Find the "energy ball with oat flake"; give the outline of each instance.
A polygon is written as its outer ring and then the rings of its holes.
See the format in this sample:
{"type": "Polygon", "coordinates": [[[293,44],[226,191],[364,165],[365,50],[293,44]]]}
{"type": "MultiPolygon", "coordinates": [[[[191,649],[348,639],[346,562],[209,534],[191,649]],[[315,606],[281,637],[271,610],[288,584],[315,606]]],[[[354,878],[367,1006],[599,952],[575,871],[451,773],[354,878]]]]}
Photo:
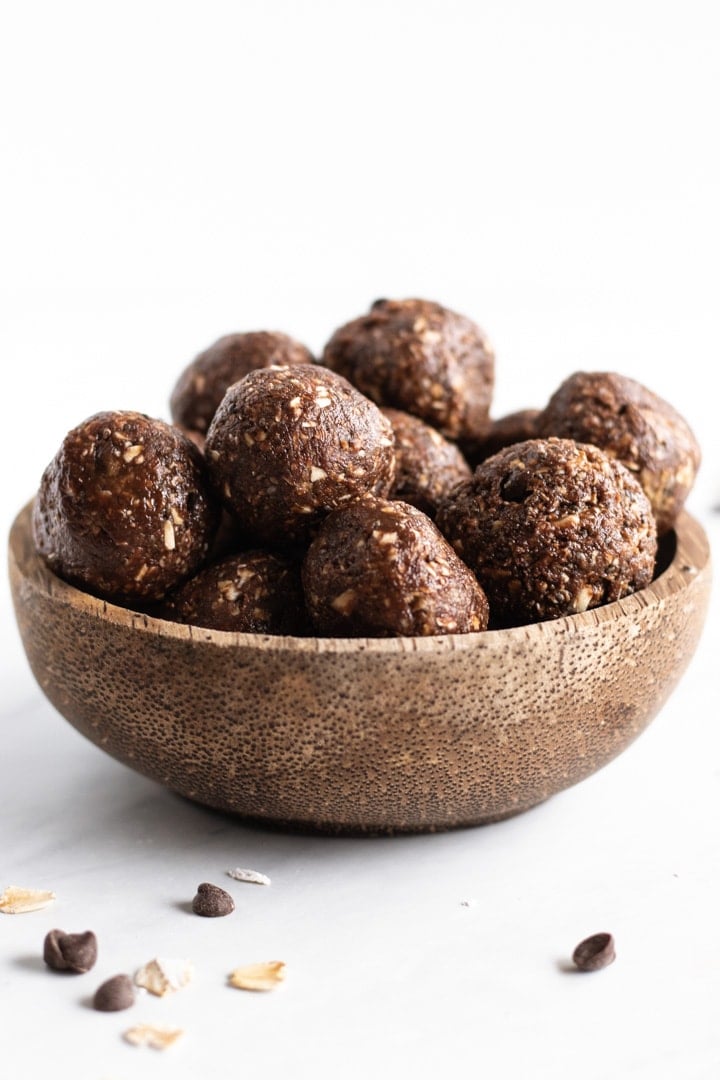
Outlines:
{"type": "Polygon", "coordinates": [[[470,477],[472,471],[457,445],[445,438],[434,428],[409,413],[389,408],[381,408],[382,412],[392,424],[395,440],[396,472],[391,497],[414,505],[429,516],[434,517],[440,501],[459,482],[470,477]]]}
{"type": "Polygon", "coordinates": [[[206,555],[218,524],[219,508],[209,488],[203,457],[199,450],[172,425],[129,410],[97,413],[69,432],[52,462],[44,472],[33,511],[33,531],[36,548],[53,572],[95,594],[110,599],[156,600],[199,567],[206,555]]]}
{"type": "Polygon", "coordinates": [[[391,425],[377,407],[340,376],[315,364],[253,371],[227,391],[207,434],[206,457],[212,482],[227,508],[263,545],[284,547],[308,541],[315,527],[328,512],[366,493],[386,495],[394,478],[394,439],[391,425]]]}
{"type": "Polygon", "coordinates": [[[463,564],[429,518],[411,505],[367,496],[330,515],[322,525],[305,558],[302,573],[307,608],[319,634],[350,637],[432,636],[485,630],[488,622],[488,606],[485,594],[468,568],[463,564]]]}
{"type": "Polygon", "coordinates": [[[701,456],[699,446],[686,421],[672,406],[644,386],[629,378],[615,373],[593,373],[577,372],[564,381],[550,399],[538,420],[538,434],[543,437],[556,436],[594,444],[624,464],[636,476],[652,504],[659,536],[671,529],[694,483],[701,456]]]}
{"type": "Polygon", "coordinates": [[[473,570],[487,595],[495,625],[515,625],[575,614],[618,599],[648,585],[652,581],[656,551],[656,528],[649,501],[631,472],[597,448],[569,440],[552,438],[545,440],[530,440],[505,448],[479,465],[471,479],[459,485],[440,507],[436,523],[466,564],[473,570]]]}
{"type": "Polygon", "coordinates": [[[383,300],[375,301],[369,313],[337,329],[325,346],[322,362],[345,377],[378,404],[410,412],[451,438],[479,437],[486,428],[494,383],[494,353],[483,331],[471,320],[434,302],[419,299],[383,300]]]}
{"type": "Polygon", "coordinates": [[[196,357],[181,374],[172,392],[170,404],[172,418],[175,423],[204,435],[228,387],[253,370],[278,365],[307,364],[315,362],[313,356],[306,347],[284,333],[259,331],[225,335],[196,357]]]}
{"type": "Polygon", "coordinates": [[[304,632],[307,623],[299,572],[289,561],[268,552],[257,550],[227,557],[201,570],[168,596],[162,616],[173,621],[219,630],[266,634],[298,635],[304,632]]]}

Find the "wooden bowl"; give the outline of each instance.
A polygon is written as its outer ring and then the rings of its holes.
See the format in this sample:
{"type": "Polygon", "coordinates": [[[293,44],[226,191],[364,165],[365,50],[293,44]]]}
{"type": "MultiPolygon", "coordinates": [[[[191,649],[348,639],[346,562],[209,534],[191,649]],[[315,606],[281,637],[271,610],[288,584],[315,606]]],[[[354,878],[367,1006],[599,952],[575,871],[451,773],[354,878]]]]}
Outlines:
{"type": "Polygon", "coordinates": [[[431,638],[363,639],[301,639],[218,632],[150,618],[85,594],[51,574],[34,551],[28,506],[15,520],[10,537],[10,576],[17,619],[27,656],[40,687],[59,712],[92,742],[127,765],[192,800],[247,817],[307,828],[347,832],[426,831],[493,821],[526,809],[592,774],[620,753],[647,725],[667,699],[688,664],[701,633],[710,591],[710,550],[702,527],[686,513],[666,540],[659,574],[650,587],[620,601],[567,618],[506,630],[431,638]]]}

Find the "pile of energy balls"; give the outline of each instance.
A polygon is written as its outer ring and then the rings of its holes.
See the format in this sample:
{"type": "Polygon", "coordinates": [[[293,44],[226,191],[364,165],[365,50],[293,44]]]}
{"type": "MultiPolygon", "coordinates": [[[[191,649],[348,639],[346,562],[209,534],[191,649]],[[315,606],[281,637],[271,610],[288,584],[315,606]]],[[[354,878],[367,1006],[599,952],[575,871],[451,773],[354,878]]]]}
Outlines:
{"type": "Polygon", "coordinates": [[[525,624],[583,612],[648,586],[655,570],[658,537],[671,529],[695,480],[701,457],[694,434],[674,408],[644,386],[617,373],[575,372],[552,395],[545,406],[491,419],[495,358],[487,336],[473,321],[432,301],[383,299],[333,334],[319,359],[285,333],[251,332],[224,336],[190,363],[178,378],[170,400],[172,423],[130,411],[98,412],[68,433],[42,478],[32,515],[36,548],[52,572],[98,597],[165,619],[214,629],[276,635],[370,637],[443,635],[525,624]]]}

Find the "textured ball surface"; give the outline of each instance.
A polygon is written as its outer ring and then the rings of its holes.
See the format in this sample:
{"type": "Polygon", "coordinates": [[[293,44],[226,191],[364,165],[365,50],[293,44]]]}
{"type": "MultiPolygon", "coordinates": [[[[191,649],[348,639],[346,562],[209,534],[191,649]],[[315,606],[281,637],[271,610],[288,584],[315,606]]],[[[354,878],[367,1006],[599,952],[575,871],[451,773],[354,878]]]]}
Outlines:
{"type": "Polygon", "coordinates": [[[434,428],[409,413],[389,408],[381,408],[382,413],[391,421],[395,438],[395,456],[396,462],[395,479],[391,493],[391,497],[415,506],[433,518],[440,502],[458,482],[471,476],[471,469],[457,445],[444,437],[434,428]]]}
{"type": "Polygon", "coordinates": [[[112,599],[157,599],[196,570],[205,558],[217,526],[220,511],[209,487],[202,454],[176,427],[135,412],[100,412],[70,431],[42,477],[34,508],[33,529],[36,547],[52,571],[93,593],[112,599]]]}
{"type": "Polygon", "coordinates": [[[347,637],[425,636],[485,630],[488,620],[487,599],[471,572],[460,560],[429,518],[416,508],[404,503],[367,497],[328,517],[308,550],[303,567],[303,579],[307,608],[319,633],[347,637]]]}
{"type": "Polygon", "coordinates": [[[257,539],[271,547],[303,543],[328,512],[368,492],[385,496],[394,479],[394,438],[391,425],[376,406],[340,376],[319,366],[296,366],[253,371],[227,391],[207,434],[206,454],[211,480],[228,509],[257,539]]]}
{"type": "Polygon", "coordinates": [[[689,426],[675,408],[648,389],[630,378],[614,373],[592,373],[578,372],[569,377],[552,396],[537,420],[537,435],[569,438],[598,446],[607,454],[623,463],[637,478],[651,502],[660,536],[672,528],[694,483],[701,459],[700,448],[689,426]]]}
{"type": "Polygon", "coordinates": [[[434,302],[417,299],[376,301],[368,314],[354,320],[336,330],[326,345],[322,359],[324,364],[343,375],[366,395],[379,404],[412,413],[451,438],[479,436],[487,425],[494,383],[494,353],[485,334],[473,321],[434,302]]]}
{"type": "Polygon", "coordinates": [[[214,414],[228,388],[251,371],[276,365],[307,364],[313,362],[313,356],[306,347],[287,335],[279,332],[257,331],[225,335],[196,357],[181,373],[171,394],[170,405],[172,418],[175,423],[204,435],[207,431],[214,414]]]}
{"type": "Polygon", "coordinates": [[[289,561],[265,551],[248,551],[241,554],[229,556],[200,571],[184,583],[168,597],[163,612],[164,617],[187,624],[228,631],[254,633],[298,635],[306,629],[306,618],[299,572],[289,561]]]}
{"type": "Polygon", "coordinates": [[[518,624],[572,615],[618,599],[651,583],[657,549],[655,524],[650,503],[636,479],[625,467],[593,446],[553,438],[527,441],[507,447],[478,466],[472,478],[458,486],[441,505],[436,522],[462,559],[472,568],[488,596],[493,621],[499,625],[518,624]]]}

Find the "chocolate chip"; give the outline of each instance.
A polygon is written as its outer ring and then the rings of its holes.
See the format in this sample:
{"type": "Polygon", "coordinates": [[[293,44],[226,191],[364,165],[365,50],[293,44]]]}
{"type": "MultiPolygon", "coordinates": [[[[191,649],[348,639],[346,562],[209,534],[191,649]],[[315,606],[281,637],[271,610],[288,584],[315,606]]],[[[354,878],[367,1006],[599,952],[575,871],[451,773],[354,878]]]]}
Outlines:
{"type": "Polygon", "coordinates": [[[198,886],[197,892],[192,903],[192,909],[195,914],[205,917],[218,917],[230,914],[235,908],[234,902],[229,893],[219,887],[209,883],[203,883],[198,886]]]}
{"type": "Polygon", "coordinates": [[[573,962],[580,971],[587,972],[599,970],[611,964],[615,959],[615,947],[614,940],[611,934],[605,932],[601,932],[588,937],[579,943],[573,953],[573,962]]]}
{"type": "Polygon", "coordinates": [[[44,940],[43,958],[48,967],[56,971],[62,971],[79,974],[89,971],[97,961],[97,940],[95,934],[91,931],[75,934],[70,934],[58,929],[52,929],[46,936],[44,940]]]}
{"type": "Polygon", "coordinates": [[[108,1012],[121,1011],[130,1007],[134,1002],[135,994],[131,979],[125,974],[120,974],[108,979],[99,986],[94,995],[93,1005],[96,1010],[108,1012]]]}

